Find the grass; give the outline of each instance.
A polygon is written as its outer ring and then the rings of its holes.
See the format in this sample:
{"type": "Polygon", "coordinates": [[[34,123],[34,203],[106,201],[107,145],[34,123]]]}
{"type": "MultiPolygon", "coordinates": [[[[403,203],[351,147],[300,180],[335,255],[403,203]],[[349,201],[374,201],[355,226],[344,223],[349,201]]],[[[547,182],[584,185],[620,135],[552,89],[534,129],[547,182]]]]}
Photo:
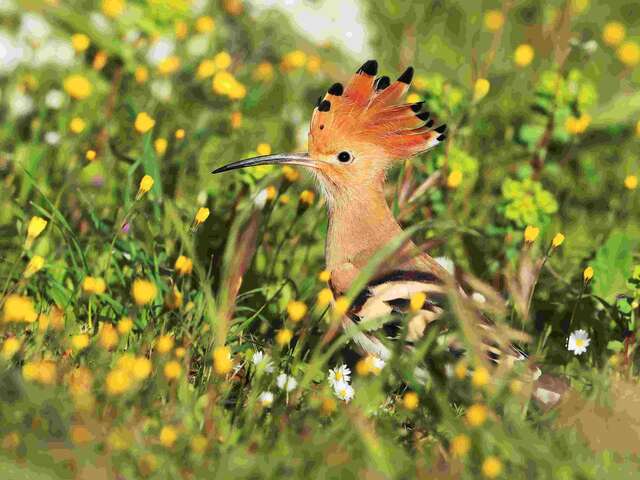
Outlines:
{"type": "MultiPolygon", "coordinates": [[[[402,2],[402,17],[434,26],[430,33],[399,29],[379,19],[401,15],[385,3],[365,6],[371,32],[382,32],[418,62],[412,93],[451,127],[448,143],[389,172],[387,197],[408,238],[456,266],[458,276],[475,296],[473,301],[449,291],[450,308],[441,323],[464,343],[468,354],[460,361],[450,358],[442,336],[432,328],[411,353],[389,342],[394,355],[384,363],[361,356],[350,340],[356,332],[339,328],[342,310],[402,240],[375,255],[343,301],[329,304],[323,247],[327,221],[323,199],[303,172],[266,167],[214,176],[209,171],[229,161],[267,152],[303,150],[308,118],[317,94],[350,74],[355,63],[334,46],[315,46],[300,36],[283,16],[229,0],[195,14],[183,4],[127,3],[118,14],[119,1],[109,0],[103,6],[60,3],[39,6],[25,37],[32,48],[61,39],[70,48],[71,34],[86,34],[87,49],[77,37],[69,62],[47,68],[25,60],[1,77],[0,146],[0,476],[8,478],[372,478],[634,478],[637,474],[639,433],[636,334],[640,290],[638,194],[638,68],[611,43],[592,52],[587,41],[601,38],[606,20],[623,17],[624,5],[580,7],[569,1],[543,7],[508,3],[488,21],[478,6],[434,6],[435,15],[426,19],[420,2],[402,2]],[[481,354],[474,319],[480,310],[499,324],[502,340],[517,343],[544,372],[566,378],[572,386],[561,407],[547,411],[532,401],[526,365],[492,367],[481,354]],[[345,364],[351,371],[352,400],[345,402],[328,381],[329,371],[345,364]],[[155,62],[150,52],[158,35],[173,45],[174,60],[155,62]],[[568,337],[577,330],[586,330],[591,342],[579,357],[567,349],[568,337]],[[103,14],[110,29],[77,13],[86,8],[103,14]],[[40,44],[34,40],[38,19],[45,19],[51,30],[40,44]],[[517,46],[531,42],[535,58],[513,58],[517,46]],[[466,20],[475,33],[458,30],[452,16],[466,20]],[[479,65],[469,59],[470,41],[483,56],[479,65]],[[416,376],[416,366],[428,373],[426,382],[416,376]],[[263,352],[267,360],[254,363],[255,352],[263,352]],[[433,53],[428,63],[417,51],[433,53]]],[[[3,13],[0,28],[17,43],[25,12],[3,13]]],[[[386,66],[398,64],[396,47],[375,45],[386,66]]],[[[629,21],[627,42],[638,38],[629,21]]]]}

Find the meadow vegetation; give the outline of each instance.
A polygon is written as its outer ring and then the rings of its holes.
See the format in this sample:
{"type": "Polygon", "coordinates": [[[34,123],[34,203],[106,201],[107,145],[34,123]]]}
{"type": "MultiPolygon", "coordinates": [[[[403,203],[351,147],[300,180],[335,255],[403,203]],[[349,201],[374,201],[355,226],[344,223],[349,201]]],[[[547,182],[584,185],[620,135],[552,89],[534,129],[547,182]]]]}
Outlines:
{"type": "Polygon", "coordinates": [[[451,269],[475,293],[469,301],[455,297],[444,321],[465,343],[469,355],[454,361],[434,329],[409,353],[394,345],[391,360],[360,356],[338,324],[352,297],[333,298],[324,266],[325,206],[310,177],[295,168],[258,167],[213,177],[211,170],[227,162],[259,154],[305,150],[308,121],[317,98],[335,81],[344,81],[365,59],[351,59],[337,44],[313,44],[281,13],[240,1],[130,0],[17,2],[0,0],[0,327],[0,477],[5,478],[476,478],[637,479],[640,432],[637,323],[640,310],[640,156],[640,17],[633,2],[576,0],[481,2],[363,1],[370,37],[383,74],[397,75],[410,63],[417,69],[408,101],[425,101],[425,109],[450,126],[447,143],[389,172],[388,202],[415,242],[451,269]],[[469,319],[483,310],[544,372],[567,378],[572,388],[560,408],[548,410],[531,401],[526,364],[495,368],[478,354],[469,319]],[[426,383],[414,377],[418,364],[430,373],[426,383]]]}

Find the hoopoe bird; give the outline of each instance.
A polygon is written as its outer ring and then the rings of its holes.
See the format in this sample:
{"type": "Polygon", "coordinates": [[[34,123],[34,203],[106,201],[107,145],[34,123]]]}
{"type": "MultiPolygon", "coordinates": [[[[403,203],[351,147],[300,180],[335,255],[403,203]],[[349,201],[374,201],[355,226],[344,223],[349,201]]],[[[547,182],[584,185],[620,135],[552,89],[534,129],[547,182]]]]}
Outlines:
{"type": "MultiPolygon", "coordinates": [[[[384,191],[386,171],[394,165],[436,147],[446,139],[446,124],[435,126],[428,112],[422,111],[423,102],[401,103],[411,84],[414,71],[410,66],[392,83],[388,76],[377,77],[378,63],[371,59],[362,65],[344,87],[340,82],[332,85],[313,111],[308,137],[308,152],[266,155],[230,163],[213,171],[214,174],[252,166],[271,164],[304,166],[313,173],[326,200],[329,219],[325,251],[326,269],[330,271],[330,286],[336,298],[346,293],[373,256],[404,232],[387,204],[384,191]]],[[[412,315],[403,339],[411,344],[422,337],[426,328],[442,314],[448,288],[459,288],[449,273],[433,257],[419,251],[414,243],[407,241],[354,299],[342,321],[345,328],[380,317],[411,311],[412,315]],[[421,305],[413,305],[417,298],[421,305]]],[[[352,339],[366,353],[385,359],[389,357],[389,350],[375,334],[359,331],[352,339]]],[[[397,336],[402,330],[395,321],[382,325],[386,336],[397,336]]],[[[487,337],[487,351],[495,357],[501,353],[487,337]]],[[[482,321],[482,325],[490,338],[490,322],[482,321]]],[[[522,356],[515,348],[509,354],[516,357],[522,356]]]]}

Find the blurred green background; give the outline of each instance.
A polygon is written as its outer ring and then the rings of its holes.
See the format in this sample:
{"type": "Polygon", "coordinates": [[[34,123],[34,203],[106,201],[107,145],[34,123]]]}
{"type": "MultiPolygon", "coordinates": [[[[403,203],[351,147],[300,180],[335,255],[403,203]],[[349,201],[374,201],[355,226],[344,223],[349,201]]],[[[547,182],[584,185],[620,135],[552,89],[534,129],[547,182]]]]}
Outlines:
{"type": "Polygon", "coordinates": [[[2,342],[0,410],[1,466],[17,479],[15,463],[44,478],[201,478],[216,472],[220,477],[425,478],[634,478],[640,428],[634,404],[620,400],[637,397],[636,327],[640,298],[640,199],[640,14],[636,1],[312,1],[172,0],[34,1],[0,0],[0,338],[2,342]],[[353,403],[338,403],[325,383],[326,369],[345,361],[353,371],[358,358],[348,345],[319,345],[330,320],[315,298],[323,286],[325,215],[321,195],[310,196],[314,181],[302,171],[265,167],[212,176],[213,168],[252,155],[306,149],[309,118],[318,98],[334,81],[344,82],[368,58],[377,58],[381,74],[397,76],[410,64],[417,70],[407,101],[425,101],[425,109],[450,127],[446,144],[389,172],[388,200],[402,226],[421,225],[413,239],[441,261],[477,277],[505,300],[504,322],[532,336],[525,348],[545,370],[569,377],[577,394],[567,412],[582,412],[583,405],[598,405],[589,420],[540,411],[519,398],[509,376],[496,379],[493,390],[454,380],[445,385],[421,385],[412,378],[411,360],[393,359],[380,376],[358,376],[353,403]],[[153,360],[151,379],[124,385],[117,395],[112,390],[126,353],[153,360]],[[255,373],[251,358],[256,349],[270,353],[279,372],[291,373],[301,384],[292,394],[276,386],[275,374],[255,373]],[[578,328],[587,331],[591,344],[580,357],[567,350],[567,337],[578,328]],[[481,430],[469,427],[468,405],[488,404],[490,419],[481,430]],[[236,370],[217,372],[211,351],[228,344],[236,370]],[[310,307],[303,323],[292,322],[287,306],[295,299],[310,307]],[[44,232],[31,236],[28,225],[34,215],[48,220],[44,232]],[[131,290],[135,278],[150,281],[147,301],[131,290]],[[618,413],[619,434],[611,433],[602,405],[618,413]],[[262,390],[277,394],[272,411],[257,400],[262,390]],[[166,353],[158,353],[159,338],[165,334],[176,340],[166,353]],[[115,344],[105,343],[105,324],[118,329],[115,344]],[[193,261],[193,273],[180,270],[179,255],[193,261]],[[540,229],[533,242],[524,242],[525,227],[540,229]],[[148,192],[138,186],[144,174],[155,181],[148,192]],[[406,400],[406,390],[419,392],[419,407],[406,400]],[[84,374],[80,398],[71,372],[84,374]],[[181,366],[174,378],[165,368],[172,360],[181,366]],[[132,331],[120,330],[123,316],[132,319],[132,331]],[[295,337],[290,345],[277,335],[285,329],[295,337]],[[168,442],[167,424],[178,432],[178,440],[168,442]],[[586,267],[594,268],[593,280],[583,276],[586,267]],[[565,243],[550,247],[559,232],[565,243]]]}

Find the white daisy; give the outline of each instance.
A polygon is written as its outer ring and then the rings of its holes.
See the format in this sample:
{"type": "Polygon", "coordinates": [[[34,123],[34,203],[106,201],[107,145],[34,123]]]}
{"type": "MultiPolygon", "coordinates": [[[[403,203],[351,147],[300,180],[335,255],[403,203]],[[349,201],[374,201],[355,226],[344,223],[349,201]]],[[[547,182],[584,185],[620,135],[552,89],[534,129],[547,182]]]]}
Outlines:
{"type": "Polygon", "coordinates": [[[333,384],[334,392],[338,398],[348,403],[354,396],[355,392],[352,386],[345,381],[339,381],[333,384]]]}
{"type": "Polygon", "coordinates": [[[273,403],[274,397],[273,393],[268,391],[264,391],[258,396],[258,401],[262,407],[267,408],[271,407],[273,403]]]}
{"type": "Polygon", "coordinates": [[[56,145],[60,142],[61,136],[58,132],[53,131],[49,131],[45,133],[44,138],[47,144],[52,145],[52,146],[56,145]]]}
{"type": "Polygon", "coordinates": [[[65,102],[66,98],[65,94],[59,90],[53,89],[48,91],[45,97],[45,105],[50,109],[56,110],[61,108],[65,102]]]}
{"type": "Polygon", "coordinates": [[[269,355],[265,355],[263,351],[256,351],[252,357],[252,363],[257,367],[264,364],[264,370],[269,373],[272,373],[274,370],[273,362],[270,360],[269,355]]]}
{"type": "Polygon", "coordinates": [[[590,343],[590,339],[588,333],[584,330],[580,329],[575,331],[570,334],[568,341],[567,347],[569,351],[573,351],[575,355],[580,355],[586,352],[587,348],[590,343]]]}
{"type": "Polygon", "coordinates": [[[328,380],[331,386],[335,386],[335,384],[342,381],[346,383],[350,382],[350,376],[351,372],[349,368],[343,363],[342,365],[335,369],[330,369],[329,371],[328,380]]]}
{"type": "Polygon", "coordinates": [[[294,377],[288,375],[284,373],[280,373],[276,379],[276,383],[279,388],[286,391],[286,392],[290,392],[294,390],[297,386],[297,382],[294,377]]]}

